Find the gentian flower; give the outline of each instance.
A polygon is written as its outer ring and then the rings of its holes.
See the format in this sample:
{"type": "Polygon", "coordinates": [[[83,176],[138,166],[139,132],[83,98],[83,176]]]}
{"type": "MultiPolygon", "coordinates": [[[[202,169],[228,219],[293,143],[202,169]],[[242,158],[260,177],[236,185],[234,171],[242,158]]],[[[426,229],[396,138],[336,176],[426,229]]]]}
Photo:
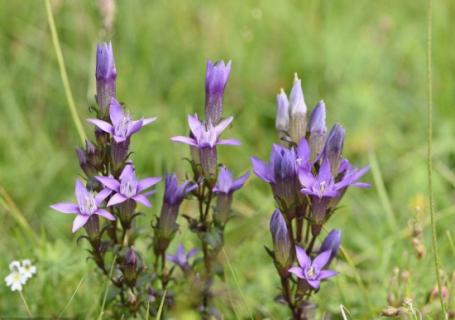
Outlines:
{"type": "Polygon", "coordinates": [[[114,58],[112,47],[112,45],[109,41],[109,43],[101,43],[97,45],[96,60],[96,80],[97,92],[96,99],[100,108],[102,115],[106,113],[112,98],[115,98],[116,94],[116,77],[117,75],[114,58]]]}
{"type": "Polygon", "coordinates": [[[212,125],[210,121],[206,123],[199,121],[197,115],[189,115],[188,120],[189,126],[191,130],[192,136],[188,137],[182,136],[175,136],[170,139],[175,142],[184,143],[199,149],[199,154],[202,168],[206,177],[216,176],[217,162],[217,158],[216,145],[240,145],[240,141],[233,139],[228,139],[220,140],[219,137],[221,134],[232,121],[233,117],[226,118],[220,122],[215,126],[212,125]]]}
{"type": "Polygon", "coordinates": [[[162,179],[159,177],[151,177],[140,180],[136,179],[135,170],[132,164],[127,164],[120,175],[118,180],[112,177],[98,176],[95,178],[105,186],[105,187],[114,192],[113,196],[109,199],[107,207],[120,204],[130,199],[143,205],[151,208],[151,204],[146,196],[152,193],[143,194],[142,192],[156,184],[162,179]]]}
{"type": "Polygon", "coordinates": [[[309,143],[311,150],[311,162],[317,159],[324,145],[325,139],[327,133],[326,122],[326,113],[324,101],[320,100],[313,110],[311,114],[308,127],[310,135],[309,139],[309,143]]]}
{"type": "Polygon", "coordinates": [[[307,107],[304,100],[304,97],[301,85],[301,81],[295,73],[293,88],[292,87],[289,99],[289,109],[290,117],[289,130],[289,134],[292,140],[293,141],[298,144],[302,138],[306,136],[306,117],[307,107]]]}
{"type": "Polygon", "coordinates": [[[112,98],[110,105],[109,112],[111,123],[98,119],[88,119],[88,121],[96,126],[100,129],[112,135],[113,140],[117,143],[125,142],[133,134],[137,132],[144,126],[154,122],[157,118],[149,118],[133,121],[128,113],[124,111],[122,107],[116,99],[112,98]]]}
{"type": "Polygon", "coordinates": [[[77,204],[64,202],[51,205],[51,208],[65,214],[75,214],[77,215],[73,223],[72,233],[74,233],[87,223],[90,218],[95,215],[101,216],[109,220],[115,220],[114,216],[106,210],[99,208],[101,204],[110,194],[112,190],[104,189],[96,195],[88,190],[87,189],[80,180],[76,180],[75,187],[75,195],[77,200],[77,204]]]}
{"type": "Polygon", "coordinates": [[[332,128],[327,138],[324,148],[322,152],[322,157],[328,159],[330,163],[331,167],[331,172],[335,173],[338,172],[339,166],[341,162],[342,158],[342,154],[344,142],[345,132],[344,128],[340,124],[335,124],[332,128]]]}
{"type": "Polygon", "coordinates": [[[183,183],[179,185],[175,173],[171,175],[166,175],[165,180],[165,189],[163,197],[163,203],[158,224],[158,228],[165,239],[169,239],[172,235],[176,228],[176,221],[180,205],[185,197],[191,192],[197,188],[197,185],[188,181],[184,181],[183,183]]]}
{"type": "Polygon", "coordinates": [[[178,266],[183,270],[181,271],[188,271],[192,268],[191,267],[189,263],[189,260],[199,252],[196,248],[191,249],[188,253],[185,253],[185,249],[183,245],[181,244],[180,244],[177,249],[176,254],[174,255],[167,254],[166,256],[167,260],[173,263],[178,266]]]}
{"type": "Polygon", "coordinates": [[[327,279],[335,276],[337,272],[330,270],[324,270],[324,268],[329,262],[331,255],[331,251],[325,251],[316,256],[313,261],[312,261],[303,248],[296,246],[296,255],[299,265],[298,267],[293,267],[289,269],[289,272],[297,276],[298,278],[303,279],[314,289],[318,290],[320,286],[320,282],[327,279]]]}
{"type": "Polygon", "coordinates": [[[5,277],[5,281],[8,287],[10,287],[12,291],[22,291],[22,288],[28,279],[28,277],[24,274],[23,269],[24,268],[20,265],[19,261],[12,261],[9,266],[10,271],[11,271],[9,275],[5,277]]]}
{"type": "Polygon", "coordinates": [[[286,271],[290,266],[292,262],[292,258],[291,254],[292,246],[289,233],[285,219],[279,209],[275,209],[270,220],[269,226],[272,237],[273,242],[275,263],[277,264],[278,269],[282,272],[286,271]]]}
{"type": "Polygon", "coordinates": [[[286,211],[296,203],[297,185],[297,156],[294,148],[288,149],[279,145],[273,144],[269,162],[268,164],[255,157],[251,158],[254,173],[260,178],[271,185],[273,193],[277,197],[282,210],[286,211]]]}
{"type": "Polygon", "coordinates": [[[218,223],[223,224],[228,220],[231,209],[233,193],[242,187],[248,178],[250,173],[248,171],[246,174],[235,180],[234,179],[232,173],[224,166],[222,166],[219,173],[218,178],[216,185],[213,189],[213,192],[217,194],[217,202],[215,212],[215,219],[218,223]]]}
{"type": "Polygon", "coordinates": [[[209,60],[207,64],[205,87],[206,98],[205,105],[205,114],[207,121],[214,125],[218,124],[221,119],[223,108],[223,103],[224,91],[228,80],[230,75],[231,65],[231,60],[226,64],[222,61],[218,61],[213,63],[209,60]]]}
{"type": "Polygon", "coordinates": [[[289,126],[289,102],[286,93],[285,93],[282,88],[280,92],[277,96],[276,99],[276,120],[275,125],[276,129],[280,132],[288,132],[289,126]]]}
{"type": "Polygon", "coordinates": [[[324,240],[320,247],[319,252],[320,253],[327,251],[330,251],[330,258],[328,264],[330,263],[332,259],[336,257],[337,254],[340,247],[341,239],[341,231],[337,229],[332,229],[329,233],[324,240]]]}

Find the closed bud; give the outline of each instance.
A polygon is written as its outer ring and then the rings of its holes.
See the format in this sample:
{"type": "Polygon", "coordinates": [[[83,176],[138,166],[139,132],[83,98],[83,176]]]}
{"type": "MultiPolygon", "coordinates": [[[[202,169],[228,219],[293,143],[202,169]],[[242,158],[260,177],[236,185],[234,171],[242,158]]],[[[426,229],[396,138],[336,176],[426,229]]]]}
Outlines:
{"type": "Polygon", "coordinates": [[[97,170],[102,164],[102,158],[101,154],[97,150],[95,146],[88,140],[86,141],[85,149],[76,148],[76,152],[79,162],[81,168],[87,176],[87,177],[91,177],[97,174],[97,170]]]}
{"type": "Polygon", "coordinates": [[[324,152],[324,158],[328,159],[330,163],[332,175],[336,177],[342,158],[342,154],[344,142],[345,131],[343,127],[339,124],[335,124],[332,128],[327,138],[324,149],[323,154],[324,152]]]}
{"type": "Polygon", "coordinates": [[[205,87],[206,94],[205,109],[206,120],[214,125],[218,124],[221,118],[223,110],[223,103],[224,91],[228,80],[230,75],[231,65],[231,60],[226,64],[222,61],[218,61],[214,63],[208,60],[207,65],[205,87]]]}
{"type": "Polygon", "coordinates": [[[330,250],[331,253],[329,263],[334,258],[335,258],[338,252],[340,246],[341,240],[341,231],[337,229],[333,229],[333,230],[329,232],[329,233],[324,240],[320,248],[319,252],[322,253],[322,252],[330,250]]]}
{"type": "Polygon", "coordinates": [[[139,269],[139,258],[137,254],[134,249],[130,247],[126,253],[124,257],[123,263],[122,265],[123,269],[123,273],[126,281],[131,285],[134,285],[135,281],[136,281],[139,269]]]}
{"type": "Polygon", "coordinates": [[[293,141],[298,144],[302,138],[306,136],[306,117],[307,107],[304,100],[304,97],[301,85],[301,81],[295,73],[294,83],[290,94],[289,109],[290,118],[289,121],[289,134],[292,140],[293,141]]]}
{"type": "Polygon", "coordinates": [[[97,45],[96,62],[96,77],[97,93],[96,97],[102,116],[105,117],[110,104],[112,98],[116,96],[116,75],[117,75],[114,58],[112,47],[112,43],[101,43],[97,45]]]}
{"type": "Polygon", "coordinates": [[[316,159],[323,148],[327,132],[326,123],[326,114],[325,105],[322,99],[315,107],[312,112],[310,117],[309,126],[309,131],[310,135],[309,139],[309,143],[311,151],[311,155],[310,159],[312,163],[316,159]]]}
{"type": "Polygon", "coordinates": [[[291,266],[292,262],[292,255],[291,257],[292,246],[286,222],[281,212],[276,208],[270,220],[270,231],[272,235],[273,244],[274,252],[275,262],[281,269],[286,270],[291,266]]]}
{"type": "Polygon", "coordinates": [[[288,98],[285,92],[284,92],[282,88],[280,92],[277,96],[276,101],[276,120],[275,124],[276,128],[279,132],[287,132],[289,127],[289,103],[288,98]]]}

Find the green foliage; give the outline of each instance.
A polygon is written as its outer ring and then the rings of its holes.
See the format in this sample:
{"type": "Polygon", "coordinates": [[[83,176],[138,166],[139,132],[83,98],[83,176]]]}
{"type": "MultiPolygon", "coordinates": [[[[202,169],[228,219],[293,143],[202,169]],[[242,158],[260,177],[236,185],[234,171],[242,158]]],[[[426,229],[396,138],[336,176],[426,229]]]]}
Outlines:
{"type": "MultiPolygon", "coordinates": [[[[308,106],[313,106],[321,98],[327,105],[330,123],[341,122],[347,130],[346,154],[358,166],[374,161],[375,171],[365,179],[380,185],[369,190],[350,190],[330,224],[343,230],[343,245],[351,259],[340,257],[335,267],[341,274],[333,281],[323,284],[317,302],[323,310],[341,317],[340,304],[355,319],[375,318],[387,304],[387,281],[396,265],[411,272],[410,294],[415,308],[420,309],[436,283],[431,259],[429,219],[425,204],[420,217],[427,256],[417,261],[409,234],[409,221],[415,218],[415,201],[427,195],[426,158],[426,1],[275,1],[271,0],[257,1],[119,1],[112,37],[108,39],[101,33],[101,18],[95,1],[52,1],[55,21],[76,106],[83,118],[89,116],[88,105],[93,104],[95,43],[112,39],[118,73],[118,94],[135,116],[158,116],[158,121],[144,130],[132,144],[138,176],[157,175],[174,169],[183,175],[182,159],[189,151],[168,141],[169,136],[186,133],[186,113],[203,111],[205,59],[233,59],[233,68],[225,99],[226,112],[236,117],[230,136],[239,138],[244,146],[233,151],[224,148],[220,155],[238,174],[250,168],[249,155],[266,157],[276,136],[274,129],[275,95],[281,87],[290,88],[294,71],[300,74],[308,106]]],[[[74,149],[80,141],[70,115],[49,30],[44,1],[0,1],[0,226],[0,278],[6,277],[8,264],[12,259],[31,258],[38,267],[38,275],[26,285],[24,293],[33,316],[67,316],[94,318],[100,314],[106,286],[104,278],[97,275],[92,261],[86,261],[85,242],[76,245],[77,235],[71,235],[71,219],[52,211],[48,205],[72,197],[74,180],[79,171],[74,149]]],[[[268,316],[283,320],[285,308],[273,302],[279,283],[272,263],[262,246],[271,244],[268,223],[274,204],[266,185],[253,176],[237,198],[235,209],[239,214],[228,226],[225,237],[226,250],[222,257],[230,260],[225,275],[225,287],[218,288],[226,302],[221,308],[229,319],[268,316]]],[[[433,30],[434,132],[434,192],[442,268],[449,274],[455,267],[455,261],[446,232],[454,224],[455,112],[455,57],[452,53],[455,1],[443,0],[434,2],[433,30]]],[[[19,297],[2,284],[0,288],[0,317],[27,315],[19,297]]],[[[138,219],[146,231],[153,216],[158,213],[162,187],[152,200],[156,205],[138,219]]],[[[191,232],[179,235],[174,243],[198,241],[191,232]]],[[[189,206],[181,208],[183,213],[192,213],[189,206]]],[[[181,319],[186,315],[185,310],[178,310],[181,319]]],[[[178,221],[186,229],[186,220],[178,221]]]]}

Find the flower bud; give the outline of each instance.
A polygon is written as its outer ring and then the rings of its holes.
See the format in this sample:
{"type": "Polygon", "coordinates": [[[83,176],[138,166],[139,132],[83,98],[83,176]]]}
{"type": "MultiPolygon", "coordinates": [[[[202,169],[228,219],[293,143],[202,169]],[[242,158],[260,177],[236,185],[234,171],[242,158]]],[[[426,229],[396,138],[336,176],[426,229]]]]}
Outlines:
{"type": "Polygon", "coordinates": [[[111,148],[111,156],[115,167],[114,170],[116,171],[122,167],[127,158],[129,152],[130,138],[128,137],[125,141],[118,143],[113,140],[112,139],[111,148]]]}
{"type": "Polygon", "coordinates": [[[137,254],[134,250],[134,249],[130,247],[126,253],[123,262],[122,266],[123,272],[125,279],[130,285],[134,285],[135,282],[137,278],[139,267],[139,258],[137,254]]]}
{"type": "Polygon", "coordinates": [[[276,120],[275,124],[276,128],[279,132],[287,132],[289,127],[289,102],[286,93],[281,89],[279,94],[277,95],[276,100],[276,120]]]}
{"type": "Polygon", "coordinates": [[[85,149],[76,148],[76,152],[79,162],[81,168],[88,177],[93,176],[97,174],[97,169],[102,165],[102,159],[100,154],[97,150],[95,146],[88,140],[86,140],[85,149]]]}
{"type": "Polygon", "coordinates": [[[289,126],[289,134],[292,140],[293,141],[298,144],[302,138],[306,136],[306,117],[307,107],[304,100],[304,97],[301,85],[301,81],[295,73],[294,83],[290,94],[289,111],[290,115],[289,126]]]}
{"type": "Polygon", "coordinates": [[[97,93],[96,97],[101,113],[103,117],[106,115],[112,98],[116,96],[116,77],[117,73],[116,71],[114,57],[111,43],[102,43],[97,45],[96,64],[96,77],[97,93]]]}
{"type": "Polygon", "coordinates": [[[325,139],[327,133],[326,122],[326,114],[325,105],[322,99],[315,107],[312,112],[310,117],[309,126],[309,131],[310,135],[309,139],[309,143],[311,150],[311,155],[310,159],[312,163],[316,159],[323,148],[325,139]]]}
{"type": "Polygon", "coordinates": [[[342,154],[344,142],[345,131],[343,127],[339,124],[335,124],[332,128],[327,138],[324,149],[323,153],[325,158],[329,160],[333,176],[336,176],[342,159],[342,154]]]}
{"type": "Polygon", "coordinates": [[[224,225],[227,221],[229,219],[232,205],[232,200],[233,196],[232,193],[219,193],[217,197],[217,201],[216,206],[214,217],[215,220],[218,225],[224,225]]]}
{"type": "Polygon", "coordinates": [[[275,209],[270,221],[270,231],[272,235],[273,244],[274,250],[275,263],[282,268],[286,270],[291,266],[292,260],[291,254],[292,246],[286,222],[282,214],[279,209],[275,209]]]}
{"type": "Polygon", "coordinates": [[[224,91],[228,80],[230,75],[231,61],[226,64],[222,61],[218,61],[213,63],[209,60],[207,64],[205,87],[206,94],[205,109],[206,120],[214,125],[218,124],[221,118],[223,109],[223,103],[224,91]]]}
{"type": "Polygon", "coordinates": [[[322,253],[322,252],[330,250],[331,253],[329,263],[334,258],[335,258],[339,249],[341,241],[341,231],[337,229],[332,229],[329,233],[324,240],[320,248],[319,252],[322,253]]]}

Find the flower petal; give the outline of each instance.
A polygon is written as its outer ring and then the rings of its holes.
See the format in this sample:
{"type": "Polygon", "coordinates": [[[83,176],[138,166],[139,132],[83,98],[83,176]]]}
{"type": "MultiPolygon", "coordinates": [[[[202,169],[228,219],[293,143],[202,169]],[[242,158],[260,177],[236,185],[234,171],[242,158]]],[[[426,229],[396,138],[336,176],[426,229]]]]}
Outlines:
{"type": "Polygon", "coordinates": [[[118,193],[115,193],[110,199],[107,205],[107,207],[109,207],[118,204],[122,203],[128,199],[122,195],[118,193]]]}
{"type": "Polygon", "coordinates": [[[219,124],[215,126],[215,129],[214,127],[217,136],[218,136],[230,125],[233,120],[233,117],[231,116],[219,122],[219,124]]]}
{"type": "Polygon", "coordinates": [[[261,160],[255,157],[252,157],[251,159],[253,167],[253,172],[260,178],[266,182],[270,183],[274,183],[274,181],[273,177],[271,173],[271,168],[261,160]]]}
{"type": "Polygon", "coordinates": [[[108,133],[113,134],[113,126],[107,122],[102,120],[96,119],[87,119],[88,122],[91,123],[96,126],[100,129],[108,133]]]}
{"type": "Polygon", "coordinates": [[[111,213],[104,209],[99,209],[94,213],[105,218],[109,220],[114,221],[116,220],[115,215],[114,217],[111,213]]]}
{"type": "Polygon", "coordinates": [[[138,186],[138,192],[140,192],[151,187],[152,186],[158,183],[161,179],[161,177],[148,177],[150,178],[146,178],[139,181],[138,186]]]}
{"type": "Polygon", "coordinates": [[[323,270],[319,272],[318,279],[321,280],[327,279],[336,276],[338,273],[336,271],[330,270],[323,270]]]}
{"type": "Polygon", "coordinates": [[[156,122],[157,117],[153,117],[151,118],[146,118],[142,119],[142,126],[143,126],[153,123],[155,120],[156,122]]]}
{"type": "Polygon", "coordinates": [[[113,191],[118,192],[119,192],[120,183],[116,179],[112,177],[100,176],[96,176],[96,179],[106,187],[113,191]]]}
{"type": "Polygon", "coordinates": [[[202,124],[199,120],[197,114],[193,115],[188,115],[188,122],[190,129],[195,138],[200,137],[202,124]]]}
{"type": "Polygon", "coordinates": [[[195,248],[191,249],[187,254],[187,259],[189,259],[197,254],[199,250],[195,248]]]}
{"type": "Polygon", "coordinates": [[[306,253],[305,249],[301,248],[300,246],[296,246],[296,256],[298,261],[301,268],[304,268],[311,265],[311,260],[307,254],[306,253]]]}
{"type": "Polygon", "coordinates": [[[198,145],[196,141],[196,140],[193,139],[188,137],[182,136],[175,136],[170,139],[171,141],[176,142],[182,143],[197,147],[198,145]]]}
{"type": "Polygon", "coordinates": [[[95,196],[95,201],[98,207],[112,192],[112,190],[106,188],[102,190],[95,196]]]}
{"type": "Polygon", "coordinates": [[[121,143],[127,140],[127,137],[121,136],[113,135],[113,138],[116,143],[121,143]]]}
{"type": "Polygon", "coordinates": [[[215,144],[222,145],[228,145],[237,146],[241,145],[240,141],[236,139],[222,139],[224,140],[220,140],[215,144]]]}
{"type": "Polygon", "coordinates": [[[62,213],[67,214],[78,214],[79,212],[79,208],[77,204],[72,203],[60,202],[62,203],[57,203],[53,205],[49,206],[53,209],[62,213]]]}
{"type": "Polygon", "coordinates": [[[131,136],[131,135],[136,133],[142,128],[143,124],[142,120],[136,120],[138,121],[133,121],[128,129],[127,136],[131,136]]]}
{"type": "Polygon", "coordinates": [[[112,98],[110,104],[109,114],[111,120],[115,127],[119,122],[121,122],[125,115],[122,107],[118,101],[114,98],[112,98]]]}
{"type": "Polygon", "coordinates": [[[299,267],[293,267],[288,270],[288,271],[293,274],[299,278],[304,279],[305,277],[305,275],[303,269],[299,267]]]}
{"type": "Polygon", "coordinates": [[[331,250],[326,250],[328,251],[325,251],[320,254],[313,260],[312,265],[313,266],[318,269],[321,270],[323,269],[325,265],[329,262],[331,255],[331,250]]]}
{"type": "Polygon", "coordinates": [[[250,176],[250,172],[248,170],[247,173],[244,175],[235,180],[232,185],[231,190],[231,191],[235,191],[239,189],[244,185],[246,181],[249,177],[250,176]]]}
{"type": "Polygon", "coordinates": [[[140,203],[147,207],[151,207],[152,206],[147,197],[141,194],[138,194],[131,198],[135,200],[135,201],[140,203]]]}
{"type": "Polygon", "coordinates": [[[319,289],[320,285],[320,281],[318,280],[306,280],[309,285],[313,288],[317,290],[319,289]]]}
{"type": "Polygon", "coordinates": [[[74,233],[78,230],[85,225],[90,217],[89,215],[79,215],[81,214],[77,215],[73,222],[72,232],[74,233]]]}

